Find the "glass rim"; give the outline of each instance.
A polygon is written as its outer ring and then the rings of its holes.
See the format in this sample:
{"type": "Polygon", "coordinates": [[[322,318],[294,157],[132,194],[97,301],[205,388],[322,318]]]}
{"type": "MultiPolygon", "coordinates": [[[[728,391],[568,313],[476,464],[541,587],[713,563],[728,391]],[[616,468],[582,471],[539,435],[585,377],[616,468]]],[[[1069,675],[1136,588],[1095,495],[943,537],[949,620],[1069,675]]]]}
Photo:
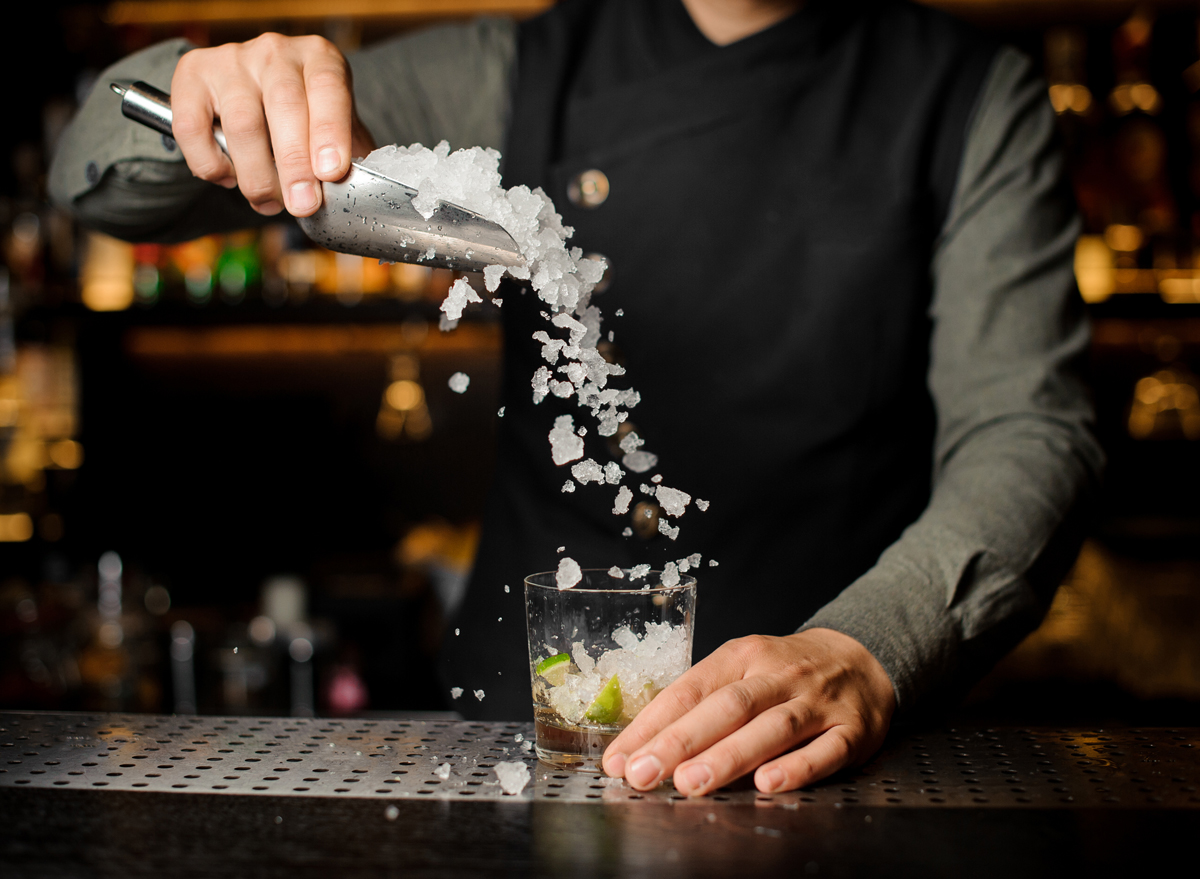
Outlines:
{"type": "MultiPolygon", "coordinates": [[[[534,577],[554,578],[558,574],[556,570],[531,573],[524,578],[524,582],[527,587],[555,592],[568,593],[603,594],[644,594],[669,593],[694,588],[697,584],[697,579],[690,574],[680,574],[680,583],[673,586],[666,586],[660,583],[649,588],[627,589],[607,589],[570,587],[561,591],[553,581],[547,585],[531,582],[534,577]]],[[[607,574],[610,569],[598,568],[583,568],[581,574],[598,573],[607,574]]],[[[657,573],[661,575],[661,571],[652,570],[647,575],[657,573]]],[[[630,569],[622,568],[627,575],[630,569]]]]}

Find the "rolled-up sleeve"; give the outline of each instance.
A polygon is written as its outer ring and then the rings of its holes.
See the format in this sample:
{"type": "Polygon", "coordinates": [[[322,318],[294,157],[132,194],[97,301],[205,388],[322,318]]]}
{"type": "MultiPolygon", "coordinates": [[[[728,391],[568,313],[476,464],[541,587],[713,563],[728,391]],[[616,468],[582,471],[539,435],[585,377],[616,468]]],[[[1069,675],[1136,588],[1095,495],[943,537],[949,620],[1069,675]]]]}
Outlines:
{"type": "Polygon", "coordinates": [[[1093,412],[1081,371],[1089,342],[1088,322],[1073,279],[1073,249],[1080,226],[1066,179],[1045,86],[1026,56],[1009,47],[998,52],[972,116],[951,209],[934,254],[931,355],[928,383],[938,417],[931,499],[925,511],[865,574],[801,628],[829,627],[857,638],[890,674],[902,712],[938,692],[954,691],[978,677],[1040,622],[1060,581],[1074,559],[1087,522],[1088,500],[1100,477],[1105,458],[1092,430],[1093,412]]]}

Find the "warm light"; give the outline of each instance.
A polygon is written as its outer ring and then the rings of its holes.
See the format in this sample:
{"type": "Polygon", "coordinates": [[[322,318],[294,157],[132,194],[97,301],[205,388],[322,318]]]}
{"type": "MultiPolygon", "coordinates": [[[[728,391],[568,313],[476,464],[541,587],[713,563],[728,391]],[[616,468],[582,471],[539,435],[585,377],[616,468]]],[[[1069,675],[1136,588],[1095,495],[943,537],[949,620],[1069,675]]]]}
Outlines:
{"type": "Polygon", "coordinates": [[[1130,97],[1135,107],[1149,114],[1156,114],[1161,107],[1161,98],[1156,88],[1148,83],[1138,83],[1130,86],[1130,97]]]}
{"type": "Polygon", "coordinates": [[[94,311],[117,311],[129,308],[134,300],[134,287],[133,283],[134,263],[133,246],[97,232],[89,232],[87,242],[86,253],[80,275],[82,299],[86,307],[94,311]]]}
{"type": "Polygon", "coordinates": [[[1079,115],[1085,115],[1091,107],[1093,99],[1090,91],[1086,86],[1076,83],[1057,83],[1049,86],[1049,98],[1056,113],[1061,114],[1069,112],[1079,115]]]}
{"type": "Polygon", "coordinates": [[[1161,96],[1155,87],[1149,83],[1143,82],[1118,84],[1109,96],[1110,105],[1120,115],[1128,114],[1136,108],[1152,116],[1160,111],[1162,104],[1161,96]]]}
{"type": "Polygon", "coordinates": [[[1166,278],[1159,282],[1160,297],[1167,303],[1176,304],[1200,302],[1200,278],[1166,278]]]}
{"type": "Polygon", "coordinates": [[[1112,224],[1105,229],[1104,238],[1105,243],[1114,250],[1120,252],[1135,252],[1143,245],[1144,235],[1140,228],[1134,225],[1112,224]]]}
{"type": "Polygon", "coordinates": [[[62,469],[76,469],[81,466],[83,459],[83,448],[81,444],[73,440],[65,439],[50,444],[47,449],[47,454],[51,462],[56,466],[62,469]]]}
{"type": "Polygon", "coordinates": [[[405,300],[414,300],[422,297],[429,285],[431,276],[431,267],[404,263],[396,263],[390,266],[391,283],[395,290],[398,297],[405,300]]]}
{"type": "Polygon", "coordinates": [[[1143,378],[1136,384],[1128,421],[1128,432],[1136,439],[1146,439],[1158,436],[1169,437],[1174,433],[1173,424],[1188,440],[1200,440],[1200,397],[1193,377],[1170,370],[1163,370],[1143,378]]]}
{"type": "Polygon", "coordinates": [[[420,384],[415,381],[405,379],[401,379],[390,384],[386,391],[387,403],[398,411],[406,412],[415,409],[424,402],[424,393],[420,384]]]}
{"type": "Polygon", "coordinates": [[[1103,237],[1090,235],[1080,237],[1077,243],[1075,253],[1075,273],[1078,287],[1085,302],[1094,303],[1103,302],[1114,292],[1115,276],[1112,251],[1103,237]]]}
{"type": "Polygon", "coordinates": [[[31,518],[26,512],[11,514],[0,514],[0,542],[21,542],[29,540],[33,535],[33,523],[31,518]]]}

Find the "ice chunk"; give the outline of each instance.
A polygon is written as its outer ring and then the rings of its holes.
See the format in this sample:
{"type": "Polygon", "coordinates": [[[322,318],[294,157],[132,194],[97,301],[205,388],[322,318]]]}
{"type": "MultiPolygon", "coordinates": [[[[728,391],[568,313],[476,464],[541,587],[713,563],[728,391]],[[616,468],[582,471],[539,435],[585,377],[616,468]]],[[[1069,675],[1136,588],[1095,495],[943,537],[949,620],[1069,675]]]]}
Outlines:
{"type": "Polygon", "coordinates": [[[564,493],[572,493],[576,490],[576,486],[574,480],[566,480],[563,485],[561,491],[564,493]]]}
{"type": "MultiPolygon", "coordinates": [[[[456,700],[462,696],[463,692],[463,688],[459,687],[453,687],[450,691],[452,699],[456,700]]],[[[457,629],[456,632],[457,635],[457,629]]]]}
{"type": "Polygon", "coordinates": [[[640,643],[638,636],[634,634],[630,628],[626,625],[620,627],[613,631],[612,635],[612,639],[620,648],[633,651],[640,643]]]}
{"type": "Polygon", "coordinates": [[[582,641],[572,642],[571,649],[571,657],[575,664],[579,669],[582,675],[588,676],[595,666],[595,662],[588,653],[582,641]]]}
{"type": "Polygon", "coordinates": [[[628,454],[637,451],[645,442],[640,438],[636,432],[631,431],[624,436],[619,442],[619,446],[622,451],[628,454]]]}
{"type": "Polygon", "coordinates": [[[651,482],[657,485],[662,482],[662,474],[657,474],[651,477],[651,482]]]}
{"type": "Polygon", "coordinates": [[[676,566],[673,562],[668,562],[664,567],[661,579],[662,586],[673,587],[679,584],[680,581],[679,572],[676,566]]]}
{"type": "Polygon", "coordinates": [[[484,690],[478,689],[473,691],[475,698],[479,701],[483,701],[485,694],[484,690]]]}
{"type": "Polygon", "coordinates": [[[660,518],[658,522],[658,531],[668,537],[672,540],[676,540],[680,530],[678,526],[671,526],[665,518],[660,518]]]}
{"type": "Polygon", "coordinates": [[[613,515],[621,515],[628,512],[630,503],[633,497],[632,491],[626,486],[622,485],[618,490],[614,503],[613,510],[613,515]]]}
{"type": "Polygon", "coordinates": [[[623,579],[625,575],[623,570],[619,567],[614,565],[608,571],[609,576],[615,579],[623,579]]]}
{"type": "Polygon", "coordinates": [[[700,568],[702,558],[701,553],[695,552],[688,556],[687,560],[692,568],[700,568]]]}
{"type": "Polygon", "coordinates": [[[709,501],[698,498],[695,500],[695,504],[698,509],[703,512],[709,508],[709,501]]]}
{"type": "Polygon", "coordinates": [[[390,821],[394,821],[399,817],[400,811],[396,805],[389,805],[385,810],[385,818],[390,821]]]}
{"type": "Polygon", "coordinates": [[[605,475],[603,470],[597,462],[590,458],[587,458],[573,465],[571,469],[572,476],[581,484],[585,485],[591,482],[597,482],[601,483],[605,482],[605,475]]]}
{"type": "Polygon", "coordinates": [[[448,384],[451,390],[456,393],[461,394],[467,390],[470,382],[469,376],[461,372],[455,372],[449,379],[448,384]]]}
{"type": "Polygon", "coordinates": [[[641,564],[633,567],[630,571],[630,576],[635,579],[639,579],[645,577],[650,571],[652,567],[648,564],[641,564]]]}
{"type": "Polygon", "coordinates": [[[639,450],[624,455],[622,461],[625,468],[635,473],[643,473],[651,469],[657,465],[658,459],[655,454],[639,450]]]}
{"type": "Polygon", "coordinates": [[[533,746],[533,742],[529,740],[525,740],[521,745],[522,750],[526,752],[531,751],[533,746]]]}
{"type": "Polygon", "coordinates": [[[584,451],[584,444],[582,439],[575,434],[573,417],[569,415],[564,415],[556,418],[553,429],[549,433],[553,461],[558,466],[583,457],[584,451]]]}
{"type": "Polygon", "coordinates": [[[556,583],[559,590],[563,590],[568,589],[578,584],[582,578],[581,568],[577,562],[569,557],[563,557],[559,563],[556,574],[556,583]]]}
{"type": "Polygon", "coordinates": [[[708,563],[710,568],[711,567],[717,567],[719,563],[718,562],[718,561],[714,559],[710,559],[708,563]]]}
{"type": "Polygon", "coordinates": [[[449,778],[452,767],[450,763],[443,763],[434,770],[434,774],[438,777],[444,780],[449,778]]]}
{"type": "Polygon", "coordinates": [[[605,464],[603,469],[605,480],[608,484],[619,484],[625,474],[617,463],[610,461],[605,464]]]}
{"type": "Polygon", "coordinates": [[[691,500],[691,496],[683,491],[659,485],[655,493],[656,498],[667,515],[677,518],[683,515],[686,506],[691,500]]]}
{"type": "Polygon", "coordinates": [[[523,741],[524,737],[522,733],[516,733],[513,738],[514,742],[519,743],[523,741]]]}
{"type": "Polygon", "coordinates": [[[483,272],[485,284],[485,289],[489,292],[495,292],[498,288],[501,280],[505,272],[505,267],[501,265],[489,265],[484,268],[483,272]]]}
{"type": "Polygon", "coordinates": [[[482,302],[483,300],[469,283],[465,277],[460,277],[451,286],[440,308],[448,320],[459,321],[467,304],[482,302]]]}
{"type": "Polygon", "coordinates": [[[530,780],[530,772],[528,766],[520,761],[508,761],[495,764],[494,770],[504,794],[512,796],[520,794],[530,780]]]}
{"type": "Polygon", "coordinates": [[[501,406],[497,413],[498,417],[503,418],[505,414],[506,406],[501,406]]]}
{"type": "Polygon", "coordinates": [[[622,537],[626,538],[631,537],[633,533],[632,528],[628,526],[622,530],[622,537]]]}

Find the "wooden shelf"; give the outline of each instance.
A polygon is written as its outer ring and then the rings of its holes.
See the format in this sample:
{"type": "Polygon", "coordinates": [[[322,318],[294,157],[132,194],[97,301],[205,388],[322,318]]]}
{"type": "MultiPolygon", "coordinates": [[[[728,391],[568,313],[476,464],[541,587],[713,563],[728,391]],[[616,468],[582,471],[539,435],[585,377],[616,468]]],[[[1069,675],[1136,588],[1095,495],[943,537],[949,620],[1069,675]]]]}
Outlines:
{"type": "MultiPolygon", "coordinates": [[[[191,24],[228,24],[276,21],[316,21],[330,19],[369,19],[401,22],[492,15],[522,18],[532,16],[552,6],[555,0],[118,0],[107,7],[105,18],[112,25],[169,26],[191,24]]],[[[1043,0],[917,0],[963,18],[979,22],[1035,25],[1057,21],[1119,20],[1140,5],[1164,10],[1193,8],[1191,0],[1043,0]]]]}
{"type": "Polygon", "coordinates": [[[335,0],[202,0],[120,0],[109,5],[105,14],[106,22],[115,25],[138,25],[161,26],[200,23],[210,24],[286,20],[322,20],[332,18],[369,18],[401,21],[468,17],[480,15],[527,17],[538,13],[553,5],[553,0],[335,0]]]}

